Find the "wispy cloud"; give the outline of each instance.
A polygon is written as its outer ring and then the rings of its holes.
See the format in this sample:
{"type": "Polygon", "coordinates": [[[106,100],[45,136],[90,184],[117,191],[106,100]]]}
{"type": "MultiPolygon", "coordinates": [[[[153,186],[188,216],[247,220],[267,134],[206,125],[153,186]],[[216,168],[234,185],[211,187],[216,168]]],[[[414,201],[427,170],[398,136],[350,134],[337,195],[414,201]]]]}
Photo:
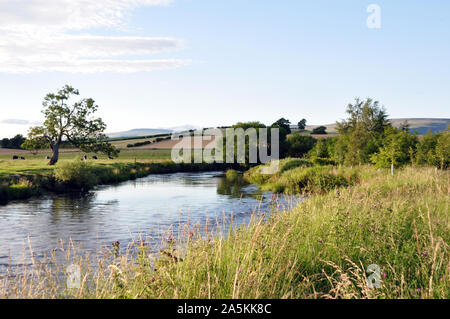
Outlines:
{"type": "Polygon", "coordinates": [[[189,64],[189,60],[165,59],[160,60],[142,59],[120,59],[125,56],[145,55],[178,50],[183,47],[183,40],[167,37],[97,36],[86,34],[72,34],[77,31],[95,28],[110,28],[119,29],[123,27],[131,10],[143,6],[168,5],[172,0],[105,0],[101,1],[81,0],[2,0],[0,4],[0,72],[17,73],[25,73],[47,71],[82,72],[86,73],[110,71],[117,72],[129,72],[148,71],[165,68],[176,68],[189,64]]]}
{"type": "Polygon", "coordinates": [[[43,123],[39,122],[35,122],[27,120],[19,119],[5,119],[0,121],[1,124],[19,125],[29,125],[27,126],[34,125],[39,125],[43,123]]]}

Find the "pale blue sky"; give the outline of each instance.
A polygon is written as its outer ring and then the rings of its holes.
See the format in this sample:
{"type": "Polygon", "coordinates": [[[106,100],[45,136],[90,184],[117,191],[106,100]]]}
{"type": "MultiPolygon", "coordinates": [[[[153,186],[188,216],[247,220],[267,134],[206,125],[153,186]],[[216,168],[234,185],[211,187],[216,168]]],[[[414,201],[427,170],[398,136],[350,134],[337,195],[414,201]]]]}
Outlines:
{"type": "MultiPolygon", "coordinates": [[[[328,124],[344,117],[346,105],[356,97],[373,97],[385,105],[391,117],[450,117],[450,0],[425,1],[401,0],[377,1],[341,0],[315,1],[285,0],[273,1],[241,0],[138,0],[136,5],[127,5],[127,0],[109,0],[109,8],[99,6],[74,17],[72,9],[65,12],[50,0],[21,0],[22,6],[12,5],[0,3],[0,137],[26,132],[28,126],[8,124],[17,120],[36,122],[41,120],[41,105],[44,95],[68,84],[78,88],[83,96],[95,98],[100,107],[99,115],[107,122],[109,132],[140,128],[166,127],[189,124],[203,127],[232,124],[238,121],[260,120],[268,125],[283,116],[295,123],[303,117],[311,124],[328,124]],[[366,24],[367,8],[373,2],[381,7],[381,29],[369,29],[366,24]],[[54,7],[54,16],[63,17],[50,25],[52,10],[43,16],[38,6],[54,7]],[[101,11],[113,8],[117,14],[111,16],[101,11]]],[[[83,6],[83,0],[70,0],[70,6],[83,6]]]]}

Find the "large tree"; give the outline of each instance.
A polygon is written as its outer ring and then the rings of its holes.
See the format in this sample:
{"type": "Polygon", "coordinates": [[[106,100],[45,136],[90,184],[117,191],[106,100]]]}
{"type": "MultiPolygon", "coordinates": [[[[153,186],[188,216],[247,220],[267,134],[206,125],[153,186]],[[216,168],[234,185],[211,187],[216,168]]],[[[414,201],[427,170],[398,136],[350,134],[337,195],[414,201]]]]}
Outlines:
{"type": "Polygon", "coordinates": [[[306,124],[307,120],[305,119],[303,119],[299,121],[298,124],[298,129],[301,130],[305,130],[306,126],[306,124]]]}
{"type": "Polygon", "coordinates": [[[290,126],[291,122],[288,120],[284,118],[282,118],[276,121],[276,122],[272,124],[272,127],[276,127],[283,128],[286,132],[286,134],[290,134],[291,133],[291,129],[290,126]]]}
{"type": "Polygon", "coordinates": [[[51,149],[53,154],[48,165],[53,165],[58,162],[60,146],[63,141],[67,141],[84,152],[104,153],[110,156],[117,156],[119,151],[107,141],[104,133],[106,125],[101,118],[94,118],[93,114],[97,111],[98,107],[93,99],[89,98],[81,100],[70,105],[68,103],[71,98],[79,95],[79,91],[70,86],[66,85],[55,94],[51,93],[46,96],[43,103],[43,108],[42,112],[45,116],[45,120],[42,126],[37,126],[30,129],[28,136],[28,140],[38,140],[40,145],[44,139],[51,149]]]}

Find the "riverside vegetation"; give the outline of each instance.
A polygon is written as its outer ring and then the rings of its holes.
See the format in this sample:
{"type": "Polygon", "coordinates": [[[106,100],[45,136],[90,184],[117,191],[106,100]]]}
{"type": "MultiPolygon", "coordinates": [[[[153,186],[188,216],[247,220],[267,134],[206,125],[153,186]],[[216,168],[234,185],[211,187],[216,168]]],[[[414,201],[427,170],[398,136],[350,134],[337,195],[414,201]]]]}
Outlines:
{"type": "Polygon", "coordinates": [[[56,166],[46,166],[42,167],[37,163],[33,168],[28,162],[26,167],[21,164],[0,170],[0,204],[5,203],[11,200],[24,199],[34,196],[42,195],[51,192],[62,193],[60,192],[87,191],[100,184],[112,184],[142,177],[152,174],[156,174],[180,172],[193,172],[219,170],[223,169],[223,165],[219,164],[177,164],[167,159],[165,151],[162,155],[163,159],[155,160],[151,158],[146,161],[135,162],[130,159],[121,161],[117,161],[111,162],[106,160],[97,162],[87,161],[81,161],[80,159],[60,161],[56,166]]]}
{"type": "Polygon", "coordinates": [[[270,216],[255,215],[250,225],[229,229],[227,234],[202,232],[197,226],[187,224],[176,240],[171,234],[166,238],[160,255],[150,254],[151,248],[138,240],[124,252],[113,249],[96,260],[67,247],[65,262],[58,263],[53,253],[49,258],[54,263],[35,263],[30,272],[13,277],[5,277],[0,284],[0,296],[6,298],[22,297],[33,298],[293,298],[450,298],[449,222],[448,217],[450,172],[429,168],[403,167],[393,177],[388,170],[365,166],[346,168],[320,167],[315,178],[310,171],[306,176],[296,172],[301,165],[284,171],[279,177],[272,176],[267,179],[270,185],[280,179],[285,185],[284,176],[292,174],[307,182],[312,192],[308,199],[291,211],[274,211],[270,216]],[[71,263],[79,265],[82,271],[81,289],[66,289],[66,266],[71,263]],[[370,289],[367,283],[367,266],[377,264],[381,270],[381,285],[379,289],[370,289]],[[320,186],[329,184],[343,184],[324,192],[320,186]],[[330,175],[339,177],[334,181],[330,175]]]}
{"type": "MultiPolygon", "coordinates": [[[[65,262],[59,263],[53,251],[46,262],[33,262],[32,270],[3,278],[0,287],[0,297],[59,298],[70,297],[85,298],[450,298],[449,221],[450,131],[420,137],[409,132],[406,124],[400,129],[393,128],[387,119],[387,115],[377,102],[365,101],[357,100],[346,108],[350,118],[338,124],[338,136],[318,141],[309,136],[291,133],[287,119],[280,119],[271,126],[280,128],[280,152],[283,157],[292,156],[279,161],[279,172],[271,175],[261,174],[261,166],[245,165],[244,179],[266,190],[281,193],[308,195],[308,199],[290,211],[278,211],[275,196],[271,215],[264,212],[255,215],[249,225],[229,228],[227,233],[215,233],[198,225],[186,225],[176,240],[172,233],[162,243],[160,254],[152,254],[152,248],[139,239],[124,252],[116,248],[94,259],[67,246],[65,262]],[[82,271],[81,289],[73,290],[66,288],[67,268],[69,264],[78,264],[82,271]],[[374,264],[381,268],[380,289],[369,289],[367,267],[374,264]]],[[[129,162],[88,164],[78,162],[62,163],[51,169],[45,178],[25,181],[9,177],[0,188],[0,195],[14,188],[13,194],[44,189],[43,185],[50,185],[50,189],[67,188],[89,188],[98,183],[108,183],[162,172],[219,169],[219,165],[129,162]]],[[[226,176],[230,181],[239,177],[238,171],[228,170],[226,176]]],[[[242,128],[249,126],[264,127],[260,122],[236,124],[242,128]]]]}

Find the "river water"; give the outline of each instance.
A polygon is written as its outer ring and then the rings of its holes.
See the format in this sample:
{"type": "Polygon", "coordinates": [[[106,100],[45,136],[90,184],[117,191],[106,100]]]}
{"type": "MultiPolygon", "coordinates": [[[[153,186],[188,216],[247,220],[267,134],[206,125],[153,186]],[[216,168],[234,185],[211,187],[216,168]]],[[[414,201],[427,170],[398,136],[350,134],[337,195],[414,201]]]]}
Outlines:
{"type": "Polygon", "coordinates": [[[35,258],[41,258],[52,249],[57,247],[61,240],[66,243],[71,240],[77,245],[81,245],[83,251],[94,252],[117,241],[123,246],[140,236],[154,243],[158,242],[166,231],[176,232],[183,225],[190,224],[207,225],[215,225],[217,221],[226,226],[232,220],[233,225],[247,224],[253,214],[268,214],[273,207],[288,208],[296,203],[296,199],[279,198],[270,193],[263,193],[254,185],[245,184],[240,178],[232,182],[227,181],[222,172],[205,172],[203,173],[179,173],[159,175],[151,175],[147,177],[111,186],[100,186],[87,194],[53,195],[22,201],[12,202],[4,206],[0,206],[0,274],[7,268],[32,263],[28,252],[31,245],[35,258]]]}

